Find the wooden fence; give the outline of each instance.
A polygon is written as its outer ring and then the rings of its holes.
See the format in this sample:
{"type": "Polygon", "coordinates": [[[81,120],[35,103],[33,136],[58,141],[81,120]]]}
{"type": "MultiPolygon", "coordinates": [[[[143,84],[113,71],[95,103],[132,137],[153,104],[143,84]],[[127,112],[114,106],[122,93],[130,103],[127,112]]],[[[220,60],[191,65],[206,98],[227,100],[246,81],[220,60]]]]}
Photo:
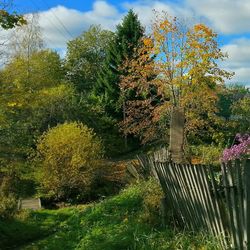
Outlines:
{"type": "Polygon", "coordinates": [[[156,153],[150,156],[138,157],[142,165],[158,178],[166,197],[167,207],[174,211],[179,224],[190,230],[195,231],[204,230],[212,234],[219,239],[223,249],[239,249],[250,250],[250,160],[231,162],[227,164],[223,164],[219,170],[211,166],[184,164],[176,164],[166,160],[164,156],[166,153],[156,153]]]}

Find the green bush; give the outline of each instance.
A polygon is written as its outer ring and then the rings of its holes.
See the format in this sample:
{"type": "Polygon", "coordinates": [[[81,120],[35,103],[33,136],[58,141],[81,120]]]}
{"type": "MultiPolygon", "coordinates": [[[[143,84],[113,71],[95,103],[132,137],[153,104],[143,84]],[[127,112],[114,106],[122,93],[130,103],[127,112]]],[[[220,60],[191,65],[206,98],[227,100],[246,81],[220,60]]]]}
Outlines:
{"type": "Polygon", "coordinates": [[[223,148],[218,146],[212,145],[199,145],[197,146],[190,146],[188,150],[189,157],[192,159],[192,163],[197,164],[195,163],[204,164],[212,164],[216,165],[220,164],[220,159],[222,155],[223,148]]]}
{"type": "Polygon", "coordinates": [[[144,220],[151,225],[160,225],[161,223],[161,217],[160,212],[161,201],[164,196],[164,195],[159,183],[154,179],[150,179],[149,181],[145,182],[143,186],[141,187],[143,190],[144,195],[143,196],[143,206],[144,212],[142,215],[143,220],[144,220]]]}
{"type": "Polygon", "coordinates": [[[41,189],[42,193],[49,197],[71,201],[72,200],[81,200],[88,194],[93,180],[95,176],[95,172],[99,164],[99,160],[102,156],[103,152],[102,143],[95,135],[92,129],[90,129],[81,123],[73,122],[71,123],[66,123],[57,126],[49,130],[38,139],[36,161],[41,165],[40,170],[37,175],[41,185],[41,189]]]}
{"type": "Polygon", "coordinates": [[[17,197],[15,194],[15,184],[14,178],[11,176],[4,175],[3,173],[0,173],[0,219],[6,219],[12,217],[15,213],[17,209],[17,197]]]}
{"type": "Polygon", "coordinates": [[[11,217],[16,213],[17,209],[17,200],[14,194],[11,193],[7,195],[0,191],[0,218],[7,219],[11,217]]]}

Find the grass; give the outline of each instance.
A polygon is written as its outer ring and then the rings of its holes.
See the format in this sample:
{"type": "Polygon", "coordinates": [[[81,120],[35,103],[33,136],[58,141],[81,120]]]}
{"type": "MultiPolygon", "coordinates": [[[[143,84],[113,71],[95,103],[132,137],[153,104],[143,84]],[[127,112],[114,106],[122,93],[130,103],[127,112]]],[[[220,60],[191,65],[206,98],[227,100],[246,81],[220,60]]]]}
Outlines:
{"type": "Polygon", "coordinates": [[[44,210],[32,212],[27,212],[10,221],[0,222],[0,249],[15,249],[18,245],[18,249],[26,249],[34,250],[38,249],[61,250],[79,249],[88,250],[136,250],[187,249],[220,249],[215,240],[210,237],[203,234],[196,235],[186,232],[181,232],[168,228],[161,228],[159,218],[157,211],[157,201],[159,197],[154,200],[157,195],[157,189],[152,182],[142,183],[128,188],[116,196],[86,207],[81,206],[61,209],[57,210],[44,210]]]}
{"type": "Polygon", "coordinates": [[[58,211],[54,210],[43,210],[32,212],[34,211],[24,211],[16,216],[14,219],[8,220],[0,221],[0,249],[12,249],[16,247],[19,247],[28,242],[32,242],[40,239],[46,237],[55,233],[61,222],[64,221],[72,215],[72,211],[69,209],[63,209],[58,211]]]}

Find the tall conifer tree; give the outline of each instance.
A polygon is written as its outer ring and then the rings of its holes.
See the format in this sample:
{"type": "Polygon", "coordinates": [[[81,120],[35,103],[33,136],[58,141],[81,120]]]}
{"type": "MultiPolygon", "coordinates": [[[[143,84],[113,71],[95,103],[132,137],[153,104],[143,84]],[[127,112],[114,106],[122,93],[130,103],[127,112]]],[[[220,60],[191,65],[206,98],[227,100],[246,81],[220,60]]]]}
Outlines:
{"type": "Polygon", "coordinates": [[[139,20],[137,14],[134,13],[133,10],[129,10],[128,14],[124,18],[121,24],[117,26],[114,40],[110,44],[106,52],[106,59],[103,67],[100,71],[97,78],[97,82],[95,88],[95,94],[98,98],[100,102],[105,108],[106,112],[113,117],[117,118],[121,118],[122,114],[120,106],[118,103],[119,97],[120,95],[119,84],[121,72],[120,68],[123,62],[127,58],[131,58],[134,53],[134,48],[138,47],[141,39],[144,34],[144,29],[139,20]]]}

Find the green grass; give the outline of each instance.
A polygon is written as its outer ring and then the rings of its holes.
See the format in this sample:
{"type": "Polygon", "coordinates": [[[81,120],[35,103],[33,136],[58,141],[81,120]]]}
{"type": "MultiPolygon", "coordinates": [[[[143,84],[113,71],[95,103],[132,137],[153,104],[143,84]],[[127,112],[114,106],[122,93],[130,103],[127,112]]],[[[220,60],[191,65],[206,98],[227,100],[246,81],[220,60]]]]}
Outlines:
{"type": "Polygon", "coordinates": [[[26,243],[35,241],[53,234],[55,233],[60,224],[72,215],[72,209],[63,209],[59,210],[43,210],[32,212],[34,211],[24,211],[18,214],[14,219],[8,220],[0,221],[0,249],[13,249],[14,247],[21,246],[26,243]]]}
{"type": "Polygon", "coordinates": [[[34,250],[38,249],[61,250],[79,249],[88,250],[132,250],[183,249],[219,249],[215,240],[202,234],[196,235],[185,232],[179,232],[167,228],[163,229],[157,219],[145,205],[145,196],[153,190],[152,183],[148,182],[133,186],[125,190],[118,195],[114,197],[86,207],[77,207],[55,210],[43,210],[36,212],[30,212],[11,221],[0,223],[0,243],[1,241],[0,249],[15,249],[14,246],[19,246],[19,249],[30,249],[34,250]]]}

